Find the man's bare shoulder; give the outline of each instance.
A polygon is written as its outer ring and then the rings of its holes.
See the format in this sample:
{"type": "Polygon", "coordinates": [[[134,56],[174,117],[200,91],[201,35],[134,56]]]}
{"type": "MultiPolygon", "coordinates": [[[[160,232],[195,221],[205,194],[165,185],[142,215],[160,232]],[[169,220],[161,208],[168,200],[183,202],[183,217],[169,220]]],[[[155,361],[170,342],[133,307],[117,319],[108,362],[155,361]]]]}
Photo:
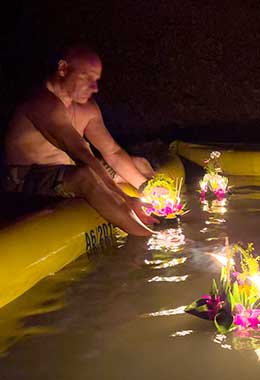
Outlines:
{"type": "Polygon", "coordinates": [[[58,98],[45,88],[42,88],[37,91],[29,98],[27,100],[17,107],[16,112],[16,114],[23,114],[29,117],[33,116],[36,113],[45,114],[58,108],[62,107],[62,103],[60,102],[58,98]]]}
{"type": "Polygon", "coordinates": [[[52,131],[56,130],[61,126],[70,125],[70,121],[67,114],[66,109],[62,102],[53,94],[49,90],[44,90],[38,92],[18,107],[10,121],[9,125],[9,129],[15,130],[23,125],[29,130],[32,126],[32,125],[42,133],[45,134],[49,133],[48,131],[52,130],[52,131]]]}
{"type": "Polygon", "coordinates": [[[86,115],[88,119],[90,119],[100,117],[101,117],[101,113],[100,109],[98,105],[94,99],[90,99],[86,104],[79,104],[78,107],[81,113],[86,115]]]}

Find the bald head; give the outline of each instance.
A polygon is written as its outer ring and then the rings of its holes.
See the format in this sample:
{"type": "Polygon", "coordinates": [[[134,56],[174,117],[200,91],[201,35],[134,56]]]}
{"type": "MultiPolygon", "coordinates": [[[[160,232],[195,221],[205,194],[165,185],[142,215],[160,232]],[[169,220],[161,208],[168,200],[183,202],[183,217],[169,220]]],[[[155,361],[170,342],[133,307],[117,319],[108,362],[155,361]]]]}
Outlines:
{"type": "Polygon", "coordinates": [[[49,77],[49,82],[51,82],[56,92],[60,98],[67,98],[66,102],[69,103],[74,102],[84,104],[91,98],[94,93],[98,92],[98,82],[101,76],[102,70],[102,63],[97,53],[85,46],[75,46],[67,49],[61,54],[59,56],[60,58],[56,64],[56,68],[54,74],[49,77]]]}
{"type": "Polygon", "coordinates": [[[93,65],[98,66],[102,66],[101,60],[97,53],[93,50],[86,46],[82,45],[77,45],[79,46],[75,46],[67,48],[63,53],[61,57],[61,58],[69,63],[73,64],[74,62],[83,61],[88,62],[93,65]]]}

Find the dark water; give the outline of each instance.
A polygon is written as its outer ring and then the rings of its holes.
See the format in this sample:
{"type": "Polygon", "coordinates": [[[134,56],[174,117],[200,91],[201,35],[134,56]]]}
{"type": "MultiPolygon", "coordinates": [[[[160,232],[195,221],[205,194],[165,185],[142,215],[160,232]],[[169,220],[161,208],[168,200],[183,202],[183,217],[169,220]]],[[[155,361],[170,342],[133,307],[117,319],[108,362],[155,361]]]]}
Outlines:
{"type": "MultiPolygon", "coordinates": [[[[104,379],[108,380],[159,379],[233,379],[237,378],[258,379],[260,374],[260,340],[257,336],[248,338],[239,336],[234,332],[224,335],[217,334],[211,322],[196,318],[183,312],[185,306],[209,291],[212,278],[218,278],[220,266],[208,253],[222,251],[226,236],[230,243],[254,243],[256,253],[260,254],[260,191],[256,189],[246,189],[231,196],[225,208],[203,210],[194,190],[189,189],[186,194],[187,207],[192,211],[183,217],[180,227],[185,237],[185,244],[177,250],[169,245],[163,248],[161,243],[153,244],[146,239],[130,237],[104,253],[95,253],[90,264],[84,257],[54,276],[47,278],[26,294],[0,311],[0,347],[2,354],[0,361],[0,380],[19,380],[58,380],[104,379]]],[[[176,224],[165,224],[162,228],[177,228],[176,224]]]]}

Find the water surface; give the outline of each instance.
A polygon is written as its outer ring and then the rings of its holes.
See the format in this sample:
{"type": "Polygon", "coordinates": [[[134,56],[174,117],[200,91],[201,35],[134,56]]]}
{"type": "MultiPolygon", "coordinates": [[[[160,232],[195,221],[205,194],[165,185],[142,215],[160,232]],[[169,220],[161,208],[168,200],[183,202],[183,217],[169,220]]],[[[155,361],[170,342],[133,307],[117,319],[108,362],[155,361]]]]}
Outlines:
{"type": "MultiPolygon", "coordinates": [[[[179,227],[185,237],[185,244],[176,251],[169,245],[163,248],[161,242],[159,247],[145,239],[129,237],[116,247],[108,249],[106,253],[96,252],[89,263],[85,255],[59,273],[46,279],[17,300],[0,311],[0,380],[58,380],[103,379],[107,380],[160,379],[233,379],[237,378],[258,379],[260,374],[260,362],[258,358],[260,347],[258,336],[248,338],[239,336],[234,332],[224,335],[217,334],[211,322],[196,318],[183,312],[185,306],[209,291],[212,278],[218,278],[220,267],[210,254],[222,251],[227,236],[230,243],[254,243],[256,253],[260,254],[260,192],[256,188],[244,190],[232,195],[224,209],[203,210],[195,190],[188,189],[186,195],[187,206],[192,211],[184,216],[179,227]]],[[[164,224],[161,228],[177,228],[177,223],[164,224]]]]}

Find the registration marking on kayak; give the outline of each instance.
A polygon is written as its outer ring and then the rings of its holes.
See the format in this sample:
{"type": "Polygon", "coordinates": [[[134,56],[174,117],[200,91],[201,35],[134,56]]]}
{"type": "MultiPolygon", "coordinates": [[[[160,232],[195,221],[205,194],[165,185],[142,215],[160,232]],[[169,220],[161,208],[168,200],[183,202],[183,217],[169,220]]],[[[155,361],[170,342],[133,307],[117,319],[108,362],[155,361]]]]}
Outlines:
{"type": "Polygon", "coordinates": [[[86,247],[86,252],[89,253],[99,247],[105,247],[109,245],[113,242],[114,238],[113,229],[114,231],[114,226],[110,223],[103,223],[99,225],[94,229],[89,230],[91,231],[85,233],[86,247]]]}

